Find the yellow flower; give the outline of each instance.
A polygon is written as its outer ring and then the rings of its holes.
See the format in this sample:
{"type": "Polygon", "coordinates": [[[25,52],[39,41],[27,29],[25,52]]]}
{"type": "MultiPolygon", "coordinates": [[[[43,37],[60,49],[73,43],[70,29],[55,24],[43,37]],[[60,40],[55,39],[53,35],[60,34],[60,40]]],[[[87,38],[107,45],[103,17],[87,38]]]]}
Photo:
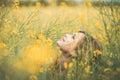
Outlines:
{"type": "Polygon", "coordinates": [[[12,33],[13,34],[17,36],[18,35],[20,34],[15,30],[13,30],[12,33]]]}
{"type": "Polygon", "coordinates": [[[93,74],[92,70],[90,73],[91,74],[93,74]]]}
{"type": "Polygon", "coordinates": [[[102,52],[99,50],[95,50],[94,52],[94,56],[98,55],[102,55],[102,52]]]}
{"type": "Polygon", "coordinates": [[[115,69],[117,70],[115,71],[120,72],[120,67],[115,69]]]}
{"type": "Polygon", "coordinates": [[[73,64],[73,62],[72,62],[70,63],[69,63],[68,67],[71,68],[72,68],[73,64]]]}
{"type": "Polygon", "coordinates": [[[101,42],[105,42],[104,39],[104,38],[101,34],[97,34],[97,36],[100,41],[101,42]]]}
{"type": "Polygon", "coordinates": [[[5,24],[6,23],[10,21],[8,19],[4,19],[5,24]]]}
{"type": "Polygon", "coordinates": [[[65,61],[64,63],[64,68],[67,69],[68,67],[68,65],[65,61]]]}
{"type": "Polygon", "coordinates": [[[107,30],[111,30],[113,28],[111,26],[107,26],[107,30]]]}
{"type": "Polygon", "coordinates": [[[111,71],[111,68],[105,68],[104,71],[105,72],[111,71]]]}
{"type": "Polygon", "coordinates": [[[80,66],[84,67],[84,64],[82,60],[79,64],[80,66]]]}
{"type": "Polygon", "coordinates": [[[40,2],[36,2],[35,6],[36,4],[36,7],[41,7],[41,3],[40,2]]]}
{"type": "Polygon", "coordinates": [[[92,3],[88,1],[87,4],[87,6],[91,7],[92,5],[92,3]]]}
{"type": "Polygon", "coordinates": [[[99,29],[102,30],[103,29],[102,26],[100,22],[96,22],[95,26],[99,29]]]}
{"type": "Polygon", "coordinates": [[[70,78],[71,76],[71,74],[69,72],[67,75],[67,78],[70,78]]]}
{"type": "Polygon", "coordinates": [[[67,4],[64,2],[63,1],[60,5],[61,8],[63,8],[67,7],[67,4]]]}
{"type": "Polygon", "coordinates": [[[52,45],[52,41],[49,37],[46,41],[48,45],[52,45]]]}
{"type": "Polygon", "coordinates": [[[86,5],[90,7],[92,6],[92,4],[89,0],[85,0],[86,5]]]}
{"type": "Polygon", "coordinates": [[[6,44],[4,43],[0,43],[0,49],[3,48],[7,47],[6,46],[6,44]]]}
{"type": "Polygon", "coordinates": [[[46,69],[49,71],[52,69],[51,66],[48,68],[46,69]]]}
{"type": "Polygon", "coordinates": [[[72,62],[75,62],[77,60],[73,59],[72,58],[72,62]]]}
{"type": "Polygon", "coordinates": [[[38,35],[38,38],[43,41],[45,40],[45,38],[43,34],[42,33],[38,35]]]}
{"type": "Polygon", "coordinates": [[[5,75],[5,80],[10,80],[10,77],[7,75],[5,75]]]}
{"type": "Polygon", "coordinates": [[[85,68],[85,72],[88,73],[90,72],[90,66],[88,66],[85,68]]]}
{"type": "Polygon", "coordinates": [[[61,50],[57,51],[60,53],[58,54],[62,54],[62,51],[61,50]]]}
{"type": "Polygon", "coordinates": [[[32,30],[28,30],[27,35],[28,33],[28,37],[29,36],[32,38],[36,37],[33,35],[35,35],[32,30]]]}
{"type": "Polygon", "coordinates": [[[30,80],[38,80],[37,76],[33,75],[31,77],[30,75],[30,80]]]}
{"type": "Polygon", "coordinates": [[[120,30],[120,26],[116,26],[118,27],[118,30],[120,30]]]}
{"type": "Polygon", "coordinates": [[[41,40],[37,40],[35,41],[36,45],[40,45],[42,43],[41,40]]]}
{"type": "Polygon", "coordinates": [[[109,60],[107,62],[107,64],[110,66],[114,65],[112,64],[114,63],[109,60]]]}
{"type": "Polygon", "coordinates": [[[19,8],[19,1],[17,0],[15,0],[14,3],[15,8],[19,8]]]}
{"type": "Polygon", "coordinates": [[[44,68],[42,66],[39,70],[40,73],[44,72],[44,68]]]}
{"type": "Polygon", "coordinates": [[[79,17],[77,21],[81,23],[83,22],[83,18],[81,16],[80,19],[79,17]]]}

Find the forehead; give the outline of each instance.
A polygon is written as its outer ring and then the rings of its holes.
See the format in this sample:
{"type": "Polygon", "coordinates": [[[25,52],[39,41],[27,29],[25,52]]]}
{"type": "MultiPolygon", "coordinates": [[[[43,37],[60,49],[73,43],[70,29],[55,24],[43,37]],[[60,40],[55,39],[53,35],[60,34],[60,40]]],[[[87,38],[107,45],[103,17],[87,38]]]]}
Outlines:
{"type": "Polygon", "coordinates": [[[78,36],[82,36],[81,37],[86,34],[82,32],[77,32],[72,35],[76,34],[74,35],[78,36]]]}
{"type": "Polygon", "coordinates": [[[86,32],[84,31],[77,31],[80,33],[86,34],[86,32]]]}

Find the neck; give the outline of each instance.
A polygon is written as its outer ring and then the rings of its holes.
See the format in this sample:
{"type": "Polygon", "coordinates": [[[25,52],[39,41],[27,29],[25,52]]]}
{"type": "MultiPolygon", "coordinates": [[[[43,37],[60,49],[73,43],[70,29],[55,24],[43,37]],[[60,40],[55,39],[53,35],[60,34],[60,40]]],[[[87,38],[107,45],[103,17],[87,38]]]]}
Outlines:
{"type": "Polygon", "coordinates": [[[73,57],[76,57],[77,55],[75,51],[73,51],[69,54],[73,57]]]}
{"type": "Polygon", "coordinates": [[[69,53],[64,53],[64,55],[63,53],[64,57],[66,57],[67,58],[73,56],[69,53]]]}

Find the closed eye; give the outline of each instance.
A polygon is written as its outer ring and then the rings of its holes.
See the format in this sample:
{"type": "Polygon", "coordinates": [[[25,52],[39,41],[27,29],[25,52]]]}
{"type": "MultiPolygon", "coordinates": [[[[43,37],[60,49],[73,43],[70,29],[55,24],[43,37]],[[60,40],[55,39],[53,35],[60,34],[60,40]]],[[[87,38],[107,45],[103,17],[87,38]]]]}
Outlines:
{"type": "Polygon", "coordinates": [[[74,40],[76,38],[76,34],[75,33],[72,37],[74,40]]]}

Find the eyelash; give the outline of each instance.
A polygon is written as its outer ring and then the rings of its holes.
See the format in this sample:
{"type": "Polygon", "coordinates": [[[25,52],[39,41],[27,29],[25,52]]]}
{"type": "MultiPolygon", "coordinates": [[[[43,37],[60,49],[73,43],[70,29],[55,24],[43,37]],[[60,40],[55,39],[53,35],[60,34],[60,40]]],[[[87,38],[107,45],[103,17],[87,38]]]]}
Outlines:
{"type": "Polygon", "coordinates": [[[75,39],[75,34],[71,37],[74,39],[75,39]]]}

